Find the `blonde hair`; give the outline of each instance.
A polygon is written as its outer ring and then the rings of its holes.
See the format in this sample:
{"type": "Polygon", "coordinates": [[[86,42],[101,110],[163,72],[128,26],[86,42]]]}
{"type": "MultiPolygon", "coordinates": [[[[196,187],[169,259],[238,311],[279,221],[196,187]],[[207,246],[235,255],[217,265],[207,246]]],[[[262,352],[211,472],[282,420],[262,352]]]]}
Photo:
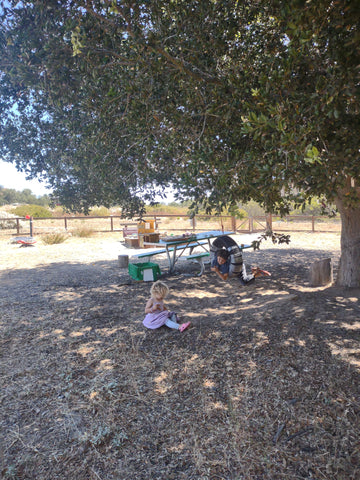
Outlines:
{"type": "Polygon", "coordinates": [[[169,288],[165,283],[160,281],[156,281],[152,286],[150,290],[151,295],[155,295],[154,294],[162,298],[165,298],[169,292],[169,288]]]}

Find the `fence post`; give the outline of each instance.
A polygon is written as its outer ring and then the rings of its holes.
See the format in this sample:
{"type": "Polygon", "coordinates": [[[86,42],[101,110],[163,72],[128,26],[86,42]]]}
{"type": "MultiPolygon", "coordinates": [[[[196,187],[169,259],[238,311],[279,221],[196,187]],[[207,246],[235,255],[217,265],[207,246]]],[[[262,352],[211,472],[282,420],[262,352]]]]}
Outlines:
{"type": "Polygon", "coordinates": [[[111,232],[113,232],[113,218],[114,217],[110,216],[111,226],[111,232]]]}
{"type": "Polygon", "coordinates": [[[64,217],[64,226],[66,232],[67,230],[67,217],[64,217]]]}
{"type": "Polygon", "coordinates": [[[236,234],[236,220],[234,216],[232,216],[231,218],[232,232],[233,230],[236,234]]]}
{"type": "Polygon", "coordinates": [[[315,216],[312,216],[312,232],[315,232],[315,216]]]}
{"type": "Polygon", "coordinates": [[[19,218],[16,218],[16,223],[17,235],[19,235],[20,231],[20,225],[19,220],[20,222],[19,218]]]}
{"type": "Polygon", "coordinates": [[[249,232],[252,233],[253,233],[253,217],[249,217],[249,232]]]}
{"type": "Polygon", "coordinates": [[[268,230],[272,231],[272,215],[271,213],[269,214],[268,215],[266,219],[266,223],[267,229],[268,230]]]}

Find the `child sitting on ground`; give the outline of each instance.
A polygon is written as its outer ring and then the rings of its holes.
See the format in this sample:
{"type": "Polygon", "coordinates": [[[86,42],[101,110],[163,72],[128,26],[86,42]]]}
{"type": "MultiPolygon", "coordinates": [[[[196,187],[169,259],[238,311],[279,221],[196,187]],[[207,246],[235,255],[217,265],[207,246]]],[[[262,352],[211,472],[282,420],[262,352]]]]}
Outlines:
{"type": "Polygon", "coordinates": [[[169,292],[168,286],[164,282],[158,281],[152,285],[150,290],[151,298],[146,302],[145,311],[146,315],[142,325],[150,329],[155,329],[165,325],[170,328],[178,330],[182,332],[190,326],[190,322],[179,324],[178,322],[178,318],[175,312],[172,312],[167,309],[164,303],[165,298],[169,292]]]}

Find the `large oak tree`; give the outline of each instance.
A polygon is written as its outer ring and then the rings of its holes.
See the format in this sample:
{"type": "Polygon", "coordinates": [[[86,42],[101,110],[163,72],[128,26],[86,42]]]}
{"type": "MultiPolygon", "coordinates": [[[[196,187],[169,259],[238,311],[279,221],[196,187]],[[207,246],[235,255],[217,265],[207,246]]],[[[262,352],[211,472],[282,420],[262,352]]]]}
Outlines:
{"type": "Polygon", "coordinates": [[[256,200],[270,212],[286,213],[292,200],[301,205],[315,196],[336,203],[342,218],[341,256],[338,283],[344,286],[360,286],[359,108],[360,18],[358,3],[351,0],[266,0],[194,0],[142,1],[41,0],[35,1],[2,1],[0,70],[1,156],[34,176],[44,176],[62,202],[70,208],[85,210],[95,204],[122,204],[125,214],[142,213],[143,199],[150,200],[171,183],[184,199],[191,198],[209,208],[218,208],[239,201],[256,200]]]}

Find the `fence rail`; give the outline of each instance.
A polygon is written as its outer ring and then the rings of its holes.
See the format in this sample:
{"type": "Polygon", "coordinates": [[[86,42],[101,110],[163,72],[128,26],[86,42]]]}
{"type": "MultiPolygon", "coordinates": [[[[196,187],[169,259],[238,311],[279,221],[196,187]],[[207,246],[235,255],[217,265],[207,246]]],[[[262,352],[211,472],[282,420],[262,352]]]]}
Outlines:
{"type": "MultiPolygon", "coordinates": [[[[262,232],[269,228],[276,232],[340,232],[341,224],[339,216],[331,218],[320,216],[290,215],[282,218],[273,215],[249,217],[241,220],[231,216],[196,215],[192,218],[186,215],[168,214],[156,214],[154,215],[144,215],[143,219],[155,219],[159,232],[184,232],[189,231],[198,232],[212,230],[229,230],[238,233],[251,233],[262,232]]],[[[137,219],[126,219],[115,216],[66,216],[43,218],[33,218],[29,219],[21,218],[0,218],[0,230],[3,234],[14,235],[26,234],[35,235],[47,234],[55,231],[74,232],[82,228],[87,228],[95,232],[122,232],[125,225],[137,224],[137,219]],[[2,229],[1,221],[8,222],[14,222],[13,228],[2,229]]]]}

